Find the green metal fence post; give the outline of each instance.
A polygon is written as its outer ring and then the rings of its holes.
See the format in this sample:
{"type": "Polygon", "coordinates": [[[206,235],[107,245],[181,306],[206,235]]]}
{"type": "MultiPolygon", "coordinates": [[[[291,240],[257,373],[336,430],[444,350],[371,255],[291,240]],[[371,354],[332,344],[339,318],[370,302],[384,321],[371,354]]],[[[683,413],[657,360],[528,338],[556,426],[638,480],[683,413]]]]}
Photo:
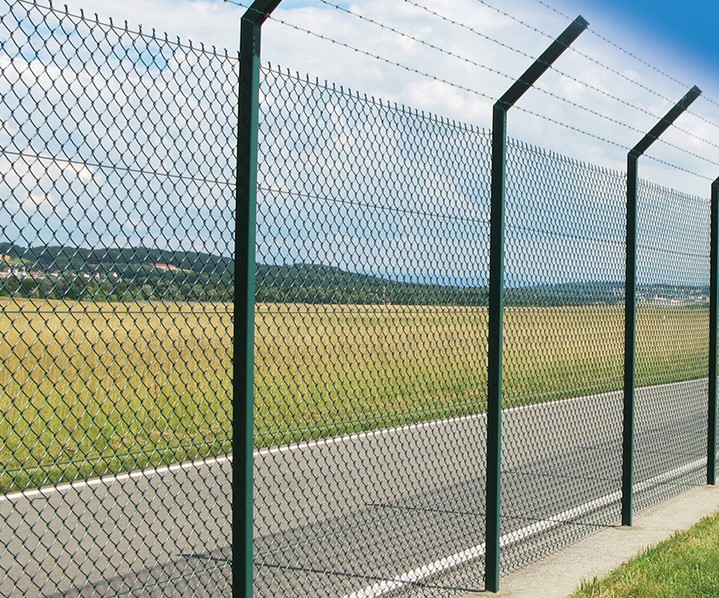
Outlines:
{"type": "Polygon", "coordinates": [[[710,251],[710,313],[708,403],[707,470],[707,484],[716,485],[717,427],[717,346],[719,327],[719,295],[718,291],[719,277],[719,177],[711,185],[711,202],[710,206],[711,216],[710,251]]]}
{"type": "Polygon", "coordinates": [[[701,94],[701,90],[694,86],[642,139],[627,155],[627,206],[626,255],[625,310],[625,353],[624,376],[623,415],[622,491],[621,506],[621,515],[622,525],[631,526],[633,513],[634,453],[635,384],[636,326],[636,293],[637,219],[638,159],[701,94]]]}
{"type": "Polygon", "coordinates": [[[622,525],[632,526],[634,467],[635,374],[636,332],[636,241],[637,223],[636,212],[637,208],[638,158],[630,152],[627,158],[627,191],[625,285],[625,352],[624,375],[623,416],[622,481],[622,504],[621,511],[622,525]]]}
{"type": "Polygon", "coordinates": [[[504,262],[506,146],[507,112],[586,28],[589,23],[579,15],[565,30],[505,93],[493,106],[490,256],[488,368],[487,454],[485,556],[485,589],[492,592],[499,591],[500,553],[501,442],[502,374],[504,287],[504,262]]]}
{"type": "Polygon", "coordinates": [[[485,589],[496,592],[499,588],[501,453],[501,408],[504,288],[504,232],[506,149],[506,111],[495,104],[493,111],[490,257],[489,309],[487,450],[486,509],[485,545],[486,549],[485,568],[485,589]]]}
{"type": "Polygon", "coordinates": [[[253,412],[254,324],[256,202],[260,51],[260,33],[262,24],[282,0],[256,0],[241,18],[239,64],[238,124],[237,137],[235,243],[233,322],[232,476],[232,594],[234,598],[253,596],[253,412]]]}

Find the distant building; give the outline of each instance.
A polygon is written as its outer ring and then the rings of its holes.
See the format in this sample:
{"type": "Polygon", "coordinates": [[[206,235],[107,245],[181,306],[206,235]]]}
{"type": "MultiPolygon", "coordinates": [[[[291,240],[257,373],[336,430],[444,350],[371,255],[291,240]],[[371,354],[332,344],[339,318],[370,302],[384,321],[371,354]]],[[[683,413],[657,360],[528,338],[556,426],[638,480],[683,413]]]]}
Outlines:
{"type": "Polygon", "coordinates": [[[4,269],[0,271],[0,278],[13,278],[24,279],[30,277],[33,273],[28,272],[28,270],[23,266],[13,266],[8,270],[4,269]]]}
{"type": "Polygon", "coordinates": [[[181,269],[172,264],[160,263],[146,263],[145,266],[150,267],[156,268],[161,270],[172,271],[177,271],[181,269]]]}

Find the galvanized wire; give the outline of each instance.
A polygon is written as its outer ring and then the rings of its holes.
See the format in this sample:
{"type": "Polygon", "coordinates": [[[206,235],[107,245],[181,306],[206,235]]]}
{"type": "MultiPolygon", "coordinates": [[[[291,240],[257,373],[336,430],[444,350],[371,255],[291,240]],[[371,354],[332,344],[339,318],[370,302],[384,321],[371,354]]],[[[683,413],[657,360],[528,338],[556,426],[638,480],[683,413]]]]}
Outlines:
{"type": "Polygon", "coordinates": [[[636,480],[641,489],[636,498],[637,509],[642,509],[669,498],[691,487],[705,483],[707,439],[707,380],[709,345],[709,258],[710,216],[708,198],[688,196],[673,190],[644,182],[640,185],[638,199],[638,273],[637,374],[640,381],[637,388],[636,459],[636,480]]]}
{"type": "MultiPolygon", "coordinates": [[[[231,407],[234,181],[238,64],[237,56],[25,0],[1,0],[0,204],[0,349],[0,594],[225,595],[230,591],[231,407]]],[[[490,134],[481,129],[267,65],[260,72],[255,321],[254,586],[255,595],[454,595],[482,589],[486,443],[490,134]]],[[[511,140],[507,176],[502,571],[518,567],[619,518],[626,175],[511,140]]],[[[708,209],[704,200],[643,182],[640,195],[637,474],[637,503],[640,509],[699,482],[705,434],[708,209]]],[[[413,70],[367,51],[366,56],[413,70]]]]}
{"type": "Polygon", "coordinates": [[[482,413],[485,398],[487,219],[489,138],[485,131],[378,100],[273,68],[263,70],[258,191],[258,291],[256,351],[257,445],[286,446],[286,450],[260,452],[255,471],[257,562],[256,592],[261,595],[375,595],[391,589],[405,595],[444,595],[482,587],[480,552],[469,562],[464,556],[482,542],[483,479],[481,459],[470,463],[461,455],[486,443],[482,413]]]}
{"type": "Polygon", "coordinates": [[[617,400],[622,384],[625,218],[625,182],[622,173],[600,168],[515,142],[509,144],[507,170],[506,275],[502,464],[502,539],[501,565],[503,571],[515,569],[617,520],[619,512],[616,490],[621,481],[621,399],[617,400]],[[526,230],[527,226],[544,229],[543,233],[526,230]]]}
{"type": "Polygon", "coordinates": [[[0,322],[0,591],[1,595],[198,593],[205,589],[224,595],[231,588],[224,563],[200,556],[230,549],[230,417],[231,311],[226,307],[233,290],[231,253],[237,60],[227,54],[36,2],[3,0],[0,6],[0,96],[1,143],[0,322]]]}

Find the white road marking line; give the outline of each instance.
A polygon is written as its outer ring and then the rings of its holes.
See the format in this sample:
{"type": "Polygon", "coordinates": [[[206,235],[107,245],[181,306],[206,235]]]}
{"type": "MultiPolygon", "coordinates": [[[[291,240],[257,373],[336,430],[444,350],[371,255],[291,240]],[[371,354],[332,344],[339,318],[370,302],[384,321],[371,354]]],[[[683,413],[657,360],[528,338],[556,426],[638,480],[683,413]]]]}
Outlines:
{"type": "MultiPolygon", "coordinates": [[[[477,558],[484,556],[486,544],[482,543],[455,554],[398,575],[396,579],[382,581],[361,590],[344,596],[343,598],[376,598],[409,584],[416,583],[477,558]]],[[[621,500],[621,491],[617,491],[564,511],[556,515],[551,519],[541,521],[503,535],[500,539],[500,547],[503,548],[548,531],[621,500]]],[[[706,466],[706,458],[693,461],[675,469],[653,477],[634,485],[635,493],[654,487],[666,481],[706,466]]]]}
{"type": "MultiPolygon", "coordinates": [[[[391,435],[417,429],[430,428],[486,418],[486,413],[479,413],[462,416],[376,430],[371,430],[335,437],[303,442],[276,447],[265,448],[255,451],[255,457],[276,454],[326,445],[333,445],[360,440],[367,438],[391,435]]],[[[502,409],[502,414],[533,410],[537,411],[553,409],[576,402],[601,400],[616,394],[619,398],[623,390],[620,389],[599,394],[535,403],[502,409]]],[[[703,381],[708,381],[708,377],[652,386],[637,388],[637,391],[643,392],[660,389],[667,390],[680,385],[687,385],[703,381]]]]}
{"type": "Polygon", "coordinates": [[[409,584],[415,583],[448,569],[455,567],[483,556],[485,552],[485,545],[484,543],[442,559],[430,564],[422,566],[402,574],[395,580],[387,580],[379,582],[369,587],[345,596],[342,598],[373,598],[399,589],[409,584]]]}
{"type": "Polygon", "coordinates": [[[167,466],[145,469],[123,474],[111,475],[52,486],[18,492],[0,496],[0,504],[6,501],[14,502],[22,498],[31,499],[41,496],[47,497],[56,492],[65,492],[69,490],[79,491],[87,487],[96,487],[101,485],[153,477],[152,476],[191,470],[206,466],[220,465],[232,459],[228,456],[204,459],[167,466]]]}
{"type": "MultiPolygon", "coordinates": [[[[231,454],[221,457],[205,459],[168,466],[138,470],[128,473],[106,476],[18,492],[0,496],[0,504],[7,501],[13,502],[22,498],[31,499],[40,496],[48,496],[56,492],[65,492],[69,490],[79,491],[86,487],[92,487],[148,477],[206,466],[218,465],[231,460],[231,454]]],[[[277,447],[264,448],[254,451],[254,458],[312,448],[353,442],[369,438],[397,434],[425,428],[430,428],[486,418],[486,412],[433,421],[368,431],[336,437],[298,443],[277,447]]],[[[599,394],[531,404],[503,409],[503,414],[529,410],[545,410],[576,402],[598,400],[622,392],[621,389],[599,394]]],[[[674,386],[683,385],[709,380],[705,378],[639,388],[637,390],[646,391],[656,389],[669,389],[674,386]]]]}

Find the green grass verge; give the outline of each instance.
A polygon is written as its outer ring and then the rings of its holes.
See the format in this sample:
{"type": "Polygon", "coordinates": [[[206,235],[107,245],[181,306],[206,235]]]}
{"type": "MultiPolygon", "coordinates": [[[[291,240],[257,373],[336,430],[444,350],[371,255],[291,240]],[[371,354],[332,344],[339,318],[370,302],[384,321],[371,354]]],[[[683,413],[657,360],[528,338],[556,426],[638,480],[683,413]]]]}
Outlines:
{"type": "Polygon", "coordinates": [[[680,533],[635,557],[604,578],[582,583],[580,589],[570,598],[691,598],[719,596],[719,514],[704,519],[688,531],[680,533]]]}
{"type": "MultiPolygon", "coordinates": [[[[231,445],[232,306],[206,303],[100,303],[22,300],[0,300],[0,493],[226,453],[231,445]]],[[[478,307],[258,304],[256,308],[255,355],[255,444],[257,448],[486,411],[487,309],[478,307]]],[[[508,407],[599,393],[622,388],[624,310],[619,305],[540,308],[507,308],[505,315],[504,405],[508,407]]],[[[706,377],[708,361],[708,310],[684,307],[638,309],[637,384],[650,385],[706,377]]]]}

